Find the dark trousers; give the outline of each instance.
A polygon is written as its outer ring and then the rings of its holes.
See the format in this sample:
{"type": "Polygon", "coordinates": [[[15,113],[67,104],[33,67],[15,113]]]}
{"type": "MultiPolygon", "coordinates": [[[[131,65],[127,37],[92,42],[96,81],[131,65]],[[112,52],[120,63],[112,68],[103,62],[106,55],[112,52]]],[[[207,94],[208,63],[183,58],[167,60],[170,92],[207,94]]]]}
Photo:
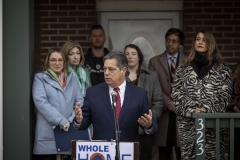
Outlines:
{"type": "Polygon", "coordinates": [[[234,159],[236,160],[240,160],[240,128],[235,128],[235,132],[234,136],[235,134],[234,147],[234,159]]]}
{"type": "Polygon", "coordinates": [[[152,158],[152,150],[154,139],[154,135],[152,134],[142,134],[144,135],[139,135],[140,151],[140,160],[151,160],[152,158]]]}
{"type": "Polygon", "coordinates": [[[176,122],[176,117],[175,113],[171,112],[169,112],[169,118],[168,129],[166,145],[165,147],[160,146],[158,147],[159,153],[159,160],[171,160],[172,150],[173,146],[175,148],[176,158],[177,160],[181,160],[181,158],[180,147],[176,147],[177,145],[177,139],[176,122]]]}
{"type": "MultiPolygon", "coordinates": [[[[172,150],[172,145],[171,147],[169,146],[167,147],[158,147],[159,153],[159,160],[171,160],[172,150]]],[[[173,147],[175,148],[176,158],[177,160],[181,160],[180,147],[173,147]]]]}
{"type": "Polygon", "coordinates": [[[40,157],[40,160],[56,160],[56,155],[54,154],[52,155],[42,155],[38,156],[40,157]]]}
{"type": "MultiPolygon", "coordinates": [[[[50,154],[52,155],[39,155],[39,160],[56,160],[56,155],[54,154],[50,154]]],[[[62,155],[64,160],[71,160],[71,156],[69,155],[62,155]]]]}

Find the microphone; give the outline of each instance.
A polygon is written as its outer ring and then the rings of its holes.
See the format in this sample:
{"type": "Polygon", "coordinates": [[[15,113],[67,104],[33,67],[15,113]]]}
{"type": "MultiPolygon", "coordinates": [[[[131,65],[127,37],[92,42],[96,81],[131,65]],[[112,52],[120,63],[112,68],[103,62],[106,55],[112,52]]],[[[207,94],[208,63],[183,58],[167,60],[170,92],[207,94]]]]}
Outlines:
{"type": "Polygon", "coordinates": [[[116,142],[116,146],[115,148],[116,152],[115,156],[115,160],[120,160],[120,151],[119,147],[120,137],[120,133],[118,119],[116,116],[116,107],[117,93],[116,91],[112,91],[111,93],[112,101],[112,107],[114,118],[115,126],[116,142]]]}
{"type": "Polygon", "coordinates": [[[117,93],[114,91],[111,92],[112,102],[113,106],[116,107],[116,101],[117,93]]]}

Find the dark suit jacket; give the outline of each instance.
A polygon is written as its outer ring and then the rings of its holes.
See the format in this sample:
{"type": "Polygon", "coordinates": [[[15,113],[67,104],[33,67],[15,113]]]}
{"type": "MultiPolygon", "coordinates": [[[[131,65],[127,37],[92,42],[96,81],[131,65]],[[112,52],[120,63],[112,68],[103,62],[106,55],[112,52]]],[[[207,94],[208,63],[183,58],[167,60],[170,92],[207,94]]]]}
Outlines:
{"type": "MultiPolygon", "coordinates": [[[[105,82],[98,85],[91,87],[87,89],[83,107],[82,108],[82,113],[84,117],[79,129],[86,129],[92,122],[93,126],[93,140],[107,140],[116,139],[115,132],[115,124],[113,110],[111,104],[109,93],[109,87],[105,82]]],[[[148,101],[147,92],[145,89],[138,87],[126,81],[126,87],[124,101],[122,107],[119,120],[119,127],[121,132],[120,137],[120,141],[138,141],[139,134],[138,130],[139,124],[137,121],[139,117],[145,113],[148,113],[149,109],[149,105],[148,101]]],[[[152,134],[157,130],[157,124],[153,119],[152,134]]]]}

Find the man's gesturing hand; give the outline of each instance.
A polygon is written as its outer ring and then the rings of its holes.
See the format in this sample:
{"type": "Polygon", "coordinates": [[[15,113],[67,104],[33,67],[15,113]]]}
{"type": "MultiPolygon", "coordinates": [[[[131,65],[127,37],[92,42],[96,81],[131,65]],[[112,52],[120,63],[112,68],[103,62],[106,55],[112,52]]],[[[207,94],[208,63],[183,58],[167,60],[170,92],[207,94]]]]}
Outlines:
{"type": "Polygon", "coordinates": [[[150,129],[152,126],[152,112],[150,108],[149,113],[150,114],[145,114],[138,119],[138,122],[139,124],[147,129],[150,129]]]}
{"type": "Polygon", "coordinates": [[[82,111],[80,105],[81,105],[80,102],[79,102],[76,107],[75,110],[75,117],[76,121],[78,124],[82,122],[83,116],[82,115],[82,111]]]}

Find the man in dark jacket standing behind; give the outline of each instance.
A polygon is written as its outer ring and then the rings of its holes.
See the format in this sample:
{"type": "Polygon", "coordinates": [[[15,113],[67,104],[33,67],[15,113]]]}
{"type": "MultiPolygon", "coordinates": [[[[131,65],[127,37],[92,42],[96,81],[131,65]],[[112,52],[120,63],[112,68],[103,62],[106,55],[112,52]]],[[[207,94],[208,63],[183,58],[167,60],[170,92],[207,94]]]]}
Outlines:
{"type": "Polygon", "coordinates": [[[103,61],[103,57],[110,52],[108,50],[107,48],[104,48],[104,44],[106,39],[104,30],[102,26],[98,24],[95,25],[93,25],[90,31],[90,33],[89,40],[91,44],[91,48],[88,49],[86,54],[85,55],[85,67],[89,70],[91,82],[92,86],[100,83],[104,82],[104,78],[103,61]]]}

